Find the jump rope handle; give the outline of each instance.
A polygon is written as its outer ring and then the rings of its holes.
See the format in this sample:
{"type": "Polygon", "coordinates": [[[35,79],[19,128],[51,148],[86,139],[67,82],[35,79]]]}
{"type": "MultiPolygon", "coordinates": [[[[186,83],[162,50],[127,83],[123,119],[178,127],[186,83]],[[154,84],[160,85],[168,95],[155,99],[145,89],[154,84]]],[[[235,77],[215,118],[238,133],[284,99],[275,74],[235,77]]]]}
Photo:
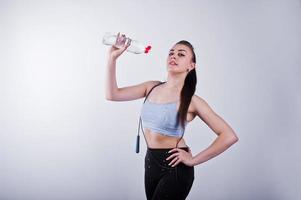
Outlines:
{"type": "Polygon", "coordinates": [[[138,129],[138,133],[136,139],[136,148],[135,152],[138,153],[139,153],[140,145],[140,134],[139,136],[140,129],[141,119],[141,115],[139,118],[138,129]]]}
{"type": "Polygon", "coordinates": [[[137,135],[136,142],[136,153],[139,153],[139,147],[140,141],[140,137],[141,136],[137,135]]]}

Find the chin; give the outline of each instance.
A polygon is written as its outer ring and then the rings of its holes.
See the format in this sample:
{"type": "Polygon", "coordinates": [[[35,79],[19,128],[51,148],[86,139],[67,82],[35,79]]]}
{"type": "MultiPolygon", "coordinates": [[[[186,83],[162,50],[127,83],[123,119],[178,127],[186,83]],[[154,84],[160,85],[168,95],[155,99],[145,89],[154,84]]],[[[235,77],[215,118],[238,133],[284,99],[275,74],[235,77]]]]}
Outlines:
{"type": "Polygon", "coordinates": [[[168,66],[168,68],[174,69],[178,69],[181,68],[177,65],[168,65],[170,64],[166,65],[168,66]]]}

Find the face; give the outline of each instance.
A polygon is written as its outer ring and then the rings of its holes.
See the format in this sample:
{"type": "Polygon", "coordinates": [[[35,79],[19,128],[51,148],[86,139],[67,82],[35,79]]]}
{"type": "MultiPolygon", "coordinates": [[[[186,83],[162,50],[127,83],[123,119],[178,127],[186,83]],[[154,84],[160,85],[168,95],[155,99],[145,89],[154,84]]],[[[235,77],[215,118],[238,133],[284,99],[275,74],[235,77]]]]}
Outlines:
{"type": "Polygon", "coordinates": [[[187,69],[191,70],[195,67],[195,63],[193,63],[192,58],[193,55],[192,52],[188,46],[181,44],[177,44],[173,46],[169,52],[167,60],[167,69],[169,72],[180,73],[187,73],[187,69]]]}

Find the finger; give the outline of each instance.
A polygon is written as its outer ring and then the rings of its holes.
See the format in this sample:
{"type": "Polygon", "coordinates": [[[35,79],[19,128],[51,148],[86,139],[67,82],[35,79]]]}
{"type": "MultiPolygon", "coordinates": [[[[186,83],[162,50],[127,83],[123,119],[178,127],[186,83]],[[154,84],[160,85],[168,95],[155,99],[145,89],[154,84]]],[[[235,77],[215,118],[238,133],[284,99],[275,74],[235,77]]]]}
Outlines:
{"type": "Polygon", "coordinates": [[[124,34],[123,33],[122,40],[121,39],[122,43],[121,41],[123,48],[125,46],[127,38],[126,38],[124,34]]]}
{"type": "Polygon", "coordinates": [[[117,41],[117,45],[120,47],[124,46],[123,45],[123,39],[124,41],[123,35],[120,35],[117,41]]]}
{"type": "Polygon", "coordinates": [[[179,158],[174,164],[174,165],[171,166],[174,167],[180,163],[181,161],[179,158]]]}
{"type": "Polygon", "coordinates": [[[122,46],[125,39],[125,34],[119,34],[118,40],[119,44],[122,44],[122,46]]]}
{"type": "Polygon", "coordinates": [[[122,40],[121,44],[124,49],[126,46],[126,40],[124,40],[126,39],[122,40]]]}
{"type": "Polygon", "coordinates": [[[180,150],[177,148],[175,148],[169,151],[167,152],[170,153],[180,150]]]}
{"type": "Polygon", "coordinates": [[[116,44],[119,42],[120,38],[120,32],[118,32],[115,43],[116,44]]]}
{"type": "Polygon", "coordinates": [[[127,38],[127,42],[123,45],[124,50],[128,50],[126,49],[130,46],[131,42],[131,39],[129,38],[127,38]]]}
{"type": "Polygon", "coordinates": [[[167,158],[165,159],[168,160],[174,157],[179,156],[179,153],[175,153],[171,155],[167,158]]]}
{"type": "Polygon", "coordinates": [[[119,41],[122,36],[122,35],[119,31],[117,36],[118,40],[119,41]]]}
{"type": "Polygon", "coordinates": [[[129,41],[128,43],[127,38],[125,38],[123,42],[122,40],[122,48],[121,46],[122,52],[126,50],[128,48],[129,44],[129,41]]]}
{"type": "Polygon", "coordinates": [[[166,160],[168,160],[174,157],[179,155],[179,153],[174,153],[170,155],[166,160]]]}
{"type": "Polygon", "coordinates": [[[115,41],[115,42],[113,46],[117,45],[118,41],[118,34],[115,41]]]}
{"type": "Polygon", "coordinates": [[[177,163],[178,157],[174,158],[168,165],[170,165],[170,166],[174,164],[176,161],[177,163]]]}
{"type": "Polygon", "coordinates": [[[130,46],[131,42],[131,39],[129,37],[126,45],[126,48],[130,46]]]}

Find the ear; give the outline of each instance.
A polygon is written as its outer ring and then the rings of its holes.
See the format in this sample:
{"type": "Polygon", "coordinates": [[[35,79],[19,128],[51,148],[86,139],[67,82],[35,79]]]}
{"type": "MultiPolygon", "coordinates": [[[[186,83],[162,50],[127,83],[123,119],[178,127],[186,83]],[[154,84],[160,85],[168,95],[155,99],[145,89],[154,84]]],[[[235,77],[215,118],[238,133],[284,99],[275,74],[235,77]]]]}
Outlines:
{"type": "Polygon", "coordinates": [[[190,70],[194,69],[196,66],[196,64],[192,62],[191,65],[191,66],[190,70]]]}

